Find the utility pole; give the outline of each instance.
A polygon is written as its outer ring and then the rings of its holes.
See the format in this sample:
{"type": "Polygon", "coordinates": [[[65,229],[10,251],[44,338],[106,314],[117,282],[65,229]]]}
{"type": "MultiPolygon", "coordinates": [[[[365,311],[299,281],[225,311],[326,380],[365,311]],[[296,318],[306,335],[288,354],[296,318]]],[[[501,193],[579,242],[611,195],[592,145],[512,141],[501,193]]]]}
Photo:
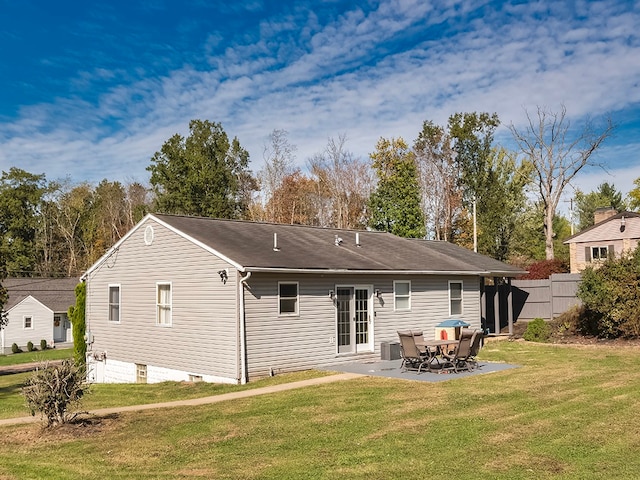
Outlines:
{"type": "Polygon", "coordinates": [[[473,204],[473,234],[474,252],[478,253],[477,252],[477,225],[476,204],[476,199],[474,195],[473,204]]]}

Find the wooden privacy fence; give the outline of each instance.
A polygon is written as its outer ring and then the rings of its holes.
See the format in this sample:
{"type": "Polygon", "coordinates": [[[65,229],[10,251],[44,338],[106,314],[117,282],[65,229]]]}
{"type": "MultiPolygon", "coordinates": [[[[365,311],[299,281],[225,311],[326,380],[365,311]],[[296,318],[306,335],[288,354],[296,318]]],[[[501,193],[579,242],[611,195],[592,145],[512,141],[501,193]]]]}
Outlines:
{"type": "MultiPolygon", "coordinates": [[[[576,295],[578,286],[581,278],[581,274],[553,274],[549,279],[539,280],[512,280],[511,285],[513,316],[513,321],[529,321],[539,317],[547,320],[551,320],[572,307],[581,303],[580,299],[576,295]]],[[[507,298],[509,291],[509,284],[498,285],[500,324],[501,329],[508,325],[508,307],[507,298]]],[[[494,334],[494,300],[496,292],[496,286],[486,286],[486,316],[485,323],[489,330],[494,334]]]]}

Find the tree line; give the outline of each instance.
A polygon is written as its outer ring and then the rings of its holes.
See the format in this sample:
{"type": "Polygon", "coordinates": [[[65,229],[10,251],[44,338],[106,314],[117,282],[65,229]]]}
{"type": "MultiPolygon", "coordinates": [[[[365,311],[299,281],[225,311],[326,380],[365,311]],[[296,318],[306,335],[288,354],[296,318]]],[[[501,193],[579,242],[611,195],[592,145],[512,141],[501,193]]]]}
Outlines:
{"type": "MultiPolygon", "coordinates": [[[[501,123],[496,113],[457,113],[450,116],[445,126],[426,120],[412,144],[401,138],[380,138],[368,158],[360,158],[349,151],[345,134],[328,140],[324,150],[307,159],[304,172],[298,165],[295,149],[284,130],[273,130],[264,146],[262,169],[254,174],[249,168],[249,154],[236,137],[231,138],[220,123],[204,120],[191,120],[187,137],[177,134],[168,139],[149,161],[149,185],[103,180],[97,185],[46,180],[45,174],[35,174],[13,167],[0,176],[0,279],[6,276],[71,276],[81,274],[148,212],[156,212],[352,229],[373,228],[406,237],[438,239],[453,242],[497,259],[525,266],[534,260],[569,257],[562,240],[570,234],[569,220],[557,214],[561,195],[580,169],[592,163],[592,155],[614,129],[609,119],[600,128],[588,123],[580,130],[571,129],[563,106],[558,114],[539,107],[523,131],[509,126],[519,150],[510,151],[494,142],[494,133],[501,123]]],[[[625,202],[612,185],[602,184],[597,192],[577,193],[575,197],[580,229],[587,226],[595,208],[602,206],[639,208],[640,202],[640,180],[625,202]]]]}

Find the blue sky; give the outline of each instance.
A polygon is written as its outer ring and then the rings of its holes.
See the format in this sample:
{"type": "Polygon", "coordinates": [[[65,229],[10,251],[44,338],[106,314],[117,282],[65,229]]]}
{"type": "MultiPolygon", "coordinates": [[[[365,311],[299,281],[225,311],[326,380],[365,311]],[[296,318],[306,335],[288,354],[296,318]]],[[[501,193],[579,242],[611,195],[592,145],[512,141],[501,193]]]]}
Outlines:
{"type": "MultiPolygon", "coordinates": [[[[329,137],[348,136],[347,148],[358,156],[367,157],[380,137],[402,137],[412,144],[426,119],[443,125],[453,112],[496,111],[504,125],[525,126],[525,109],[534,114],[537,104],[557,111],[564,103],[573,126],[579,127],[588,116],[598,123],[608,114],[619,127],[597,156],[610,173],[589,169],[573,183],[586,192],[607,180],[626,194],[640,174],[640,37],[640,3],[617,1],[506,2],[438,0],[340,1],[211,1],[201,0],[87,1],[0,0],[0,170],[18,167],[33,173],[45,173],[49,180],[70,177],[73,182],[111,180],[148,182],[149,159],[173,133],[187,134],[189,119],[199,118],[218,122],[249,151],[252,171],[260,170],[267,136],[274,129],[287,129],[290,142],[297,146],[297,162],[303,169],[309,157],[323,150],[329,137]]],[[[496,140],[504,146],[513,147],[507,128],[499,129],[496,140]]]]}

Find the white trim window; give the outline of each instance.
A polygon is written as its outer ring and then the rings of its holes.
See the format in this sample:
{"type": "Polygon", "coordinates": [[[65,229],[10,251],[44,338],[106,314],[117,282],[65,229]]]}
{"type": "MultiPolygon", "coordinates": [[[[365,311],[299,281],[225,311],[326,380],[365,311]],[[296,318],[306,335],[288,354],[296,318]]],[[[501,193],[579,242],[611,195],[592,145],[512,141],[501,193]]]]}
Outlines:
{"type": "Polygon", "coordinates": [[[156,285],[156,303],[157,307],[156,324],[163,326],[172,326],[172,286],[171,282],[158,282],[156,285]]]}
{"type": "Polygon", "coordinates": [[[463,314],[463,281],[448,281],[449,301],[449,316],[459,315],[463,314]]]}
{"type": "Polygon", "coordinates": [[[279,316],[294,316],[298,315],[299,291],[299,286],[298,282],[278,282],[278,312],[279,316]]]}
{"type": "Polygon", "coordinates": [[[121,296],[121,289],[119,284],[113,284],[108,286],[108,321],[116,323],[120,323],[121,317],[120,318],[121,296]]]}
{"type": "Polygon", "coordinates": [[[34,327],[33,320],[33,316],[29,315],[23,317],[23,328],[26,329],[33,329],[34,327]]]}
{"type": "Polygon", "coordinates": [[[393,281],[394,293],[394,310],[396,311],[400,310],[409,311],[411,310],[411,281],[393,281]]]}

